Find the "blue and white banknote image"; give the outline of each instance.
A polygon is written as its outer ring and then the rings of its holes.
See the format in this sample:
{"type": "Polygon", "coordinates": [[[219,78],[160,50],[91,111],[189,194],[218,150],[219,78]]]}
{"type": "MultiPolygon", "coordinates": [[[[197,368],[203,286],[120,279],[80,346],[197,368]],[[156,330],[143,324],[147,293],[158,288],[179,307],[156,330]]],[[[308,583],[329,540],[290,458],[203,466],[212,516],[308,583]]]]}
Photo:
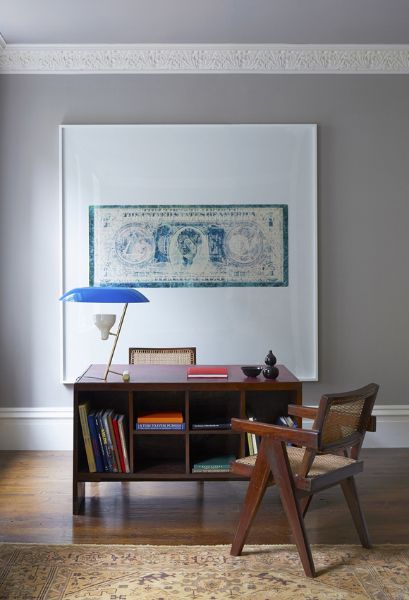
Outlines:
{"type": "Polygon", "coordinates": [[[271,286],[288,286],[288,205],[253,204],[249,205],[89,205],[89,280],[91,286],[163,287],[271,286]]]}

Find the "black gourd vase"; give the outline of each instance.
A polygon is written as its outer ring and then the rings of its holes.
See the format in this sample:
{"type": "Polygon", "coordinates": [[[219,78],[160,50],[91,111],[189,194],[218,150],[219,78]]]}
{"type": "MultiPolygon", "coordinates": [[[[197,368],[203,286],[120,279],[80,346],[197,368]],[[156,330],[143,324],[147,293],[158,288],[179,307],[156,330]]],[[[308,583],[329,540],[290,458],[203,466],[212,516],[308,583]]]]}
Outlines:
{"type": "Polygon", "coordinates": [[[265,358],[265,364],[269,366],[273,366],[276,364],[277,360],[275,356],[272,351],[273,350],[269,350],[269,351],[265,358]]]}
{"type": "Polygon", "coordinates": [[[274,366],[276,364],[277,360],[275,356],[272,351],[273,350],[269,350],[269,351],[265,358],[265,362],[267,366],[263,369],[263,376],[267,379],[276,379],[279,373],[279,369],[278,368],[274,366]]]}

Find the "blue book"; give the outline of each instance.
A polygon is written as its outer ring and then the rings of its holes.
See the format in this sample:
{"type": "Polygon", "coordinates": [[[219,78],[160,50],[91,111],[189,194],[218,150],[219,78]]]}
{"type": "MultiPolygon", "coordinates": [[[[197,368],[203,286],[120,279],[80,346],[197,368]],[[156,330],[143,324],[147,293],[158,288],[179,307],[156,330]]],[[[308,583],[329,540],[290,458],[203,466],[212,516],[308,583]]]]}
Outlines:
{"type": "Polygon", "coordinates": [[[113,443],[109,426],[109,420],[110,410],[104,410],[102,414],[102,421],[107,442],[107,450],[110,467],[110,472],[118,472],[118,468],[114,452],[113,443]]]}
{"type": "Polygon", "coordinates": [[[286,416],[282,415],[277,418],[275,424],[279,425],[293,428],[297,428],[297,424],[290,416],[286,416]]]}
{"type": "Polygon", "coordinates": [[[91,441],[93,449],[97,472],[104,472],[104,468],[102,459],[101,454],[100,444],[96,427],[95,420],[95,411],[93,411],[88,414],[88,422],[90,433],[91,441]]]}
{"type": "Polygon", "coordinates": [[[136,423],[135,429],[138,430],[185,430],[186,424],[184,423],[136,423]]]}
{"type": "Polygon", "coordinates": [[[110,465],[107,452],[107,448],[106,444],[107,442],[105,432],[102,421],[102,410],[95,413],[95,420],[97,428],[98,433],[98,437],[100,444],[104,469],[105,472],[110,472],[110,465]]]}
{"type": "MultiPolygon", "coordinates": [[[[297,423],[289,416],[284,415],[280,416],[276,419],[275,424],[278,425],[287,427],[292,428],[297,428],[297,423]]],[[[288,447],[293,445],[293,444],[289,442],[287,442],[288,447]]]]}

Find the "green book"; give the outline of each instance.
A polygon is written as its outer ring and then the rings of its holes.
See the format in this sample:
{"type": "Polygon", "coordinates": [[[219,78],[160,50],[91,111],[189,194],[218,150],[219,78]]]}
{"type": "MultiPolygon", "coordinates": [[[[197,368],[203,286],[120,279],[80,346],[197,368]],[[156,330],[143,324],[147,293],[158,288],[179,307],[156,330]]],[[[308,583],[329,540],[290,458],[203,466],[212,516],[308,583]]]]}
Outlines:
{"type": "Polygon", "coordinates": [[[228,469],[230,465],[230,463],[236,460],[236,457],[232,454],[228,454],[230,455],[225,455],[212,457],[203,461],[198,462],[193,465],[193,467],[197,472],[197,470],[228,469]]]}
{"type": "Polygon", "coordinates": [[[226,467],[227,468],[197,468],[193,467],[192,469],[192,473],[202,473],[200,474],[209,473],[228,473],[230,472],[230,468],[226,467]]]}

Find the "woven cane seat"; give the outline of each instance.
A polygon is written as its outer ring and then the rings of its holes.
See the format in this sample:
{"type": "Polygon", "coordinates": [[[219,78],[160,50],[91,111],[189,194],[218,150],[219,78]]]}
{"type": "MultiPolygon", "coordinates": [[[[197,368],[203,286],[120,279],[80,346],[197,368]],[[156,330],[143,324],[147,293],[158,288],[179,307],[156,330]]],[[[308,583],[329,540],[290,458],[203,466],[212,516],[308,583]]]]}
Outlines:
{"type": "MultiPolygon", "coordinates": [[[[343,456],[328,454],[322,454],[316,456],[307,477],[312,478],[330,473],[330,472],[349,465],[357,461],[343,456]]],[[[297,473],[301,465],[305,453],[305,449],[296,447],[289,446],[287,449],[287,453],[291,468],[293,473],[297,473]]],[[[252,455],[235,461],[235,463],[251,468],[254,467],[257,457],[257,455],[252,455]]]]}

